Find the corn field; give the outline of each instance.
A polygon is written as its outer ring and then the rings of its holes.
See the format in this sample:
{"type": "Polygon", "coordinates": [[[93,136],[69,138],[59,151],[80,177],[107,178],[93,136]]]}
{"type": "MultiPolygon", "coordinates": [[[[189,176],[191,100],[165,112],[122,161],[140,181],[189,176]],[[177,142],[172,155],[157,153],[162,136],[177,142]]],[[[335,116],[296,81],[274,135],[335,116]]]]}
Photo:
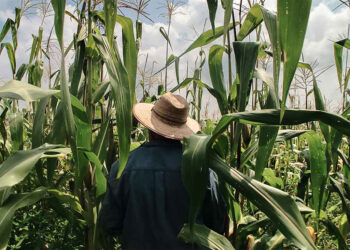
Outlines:
{"type": "MultiPolygon", "coordinates": [[[[203,0],[203,5],[207,5],[208,26],[180,55],[171,54],[171,19],[180,3],[173,0],[166,0],[168,27],[159,28],[167,48],[163,64],[152,70],[151,76],[161,76],[155,91],[151,90],[145,76],[137,70],[144,67],[139,61],[143,37],[148,36],[139,17],[144,16],[148,18],[146,10],[149,0],[126,1],[118,0],[77,0],[74,13],[66,8],[66,0],[41,1],[42,6],[54,16],[54,26],[47,41],[43,37],[44,26],[38,27],[38,33],[34,34],[28,63],[17,65],[18,32],[27,5],[15,9],[15,18],[9,18],[0,29],[0,54],[7,53],[12,79],[0,87],[0,249],[120,249],[119,238],[113,240],[102,233],[97,225],[97,218],[106,189],[106,179],[114,160],[119,159],[118,179],[122,174],[130,152],[148,139],[147,130],[133,119],[132,108],[136,102],[154,102],[166,92],[181,93],[191,106],[190,115],[202,125],[202,132],[183,140],[182,180],[190,199],[188,221],[177,236],[184,241],[208,249],[350,249],[350,116],[349,87],[350,69],[347,65],[347,52],[350,48],[349,37],[333,42],[334,50],[327,52],[333,55],[338,81],[327,83],[338,86],[342,99],[342,105],[337,113],[329,111],[319,87],[315,65],[302,59],[302,50],[313,0],[276,0],[277,10],[266,9],[263,1],[203,0]],[[224,236],[195,221],[202,206],[210,168],[216,173],[228,212],[224,236]],[[299,71],[310,80],[309,90],[305,84],[306,98],[313,99],[314,107],[301,108],[290,101],[291,86],[298,78],[299,71]],[[183,56],[194,51],[199,53],[193,74],[179,70],[183,56]],[[207,92],[218,105],[218,119],[205,118],[204,96],[207,92]],[[69,18],[77,22],[77,31],[69,36],[64,36],[65,22],[69,18]],[[59,58],[56,70],[50,52],[50,44],[56,44],[59,58]],[[205,82],[201,76],[203,68],[209,68],[210,82],[205,82]],[[137,13],[137,18],[130,18],[122,13],[126,9],[137,13]],[[218,11],[224,15],[220,27],[216,21],[218,11]],[[170,73],[177,82],[172,89],[168,80],[170,73]],[[74,63],[67,64],[67,54],[73,54],[74,63]],[[44,69],[49,69],[49,79],[44,81],[44,69]],[[266,40],[260,35],[266,31],[266,40]],[[209,47],[207,55],[203,47],[209,47]]],[[[339,1],[346,8],[350,8],[348,1],[339,1]]]]}

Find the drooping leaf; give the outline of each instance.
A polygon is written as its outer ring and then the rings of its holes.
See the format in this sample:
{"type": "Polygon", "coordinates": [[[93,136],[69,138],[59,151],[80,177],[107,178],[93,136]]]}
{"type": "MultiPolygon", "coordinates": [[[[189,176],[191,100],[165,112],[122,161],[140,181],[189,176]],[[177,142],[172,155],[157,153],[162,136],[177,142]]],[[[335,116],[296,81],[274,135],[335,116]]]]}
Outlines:
{"type": "Polygon", "coordinates": [[[0,35],[0,44],[5,37],[11,27],[12,26],[14,25],[14,21],[12,19],[8,18],[2,28],[0,35]]]}
{"type": "Polygon", "coordinates": [[[0,49],[0,55],[1,55],[3,48],[7,48],[6,49],[8,56],[12,71],[12,74],[15,75],[16,71],[16,61],[14,49],[11,43],[2,43],[0,49]]]}
{"type": "Polygon", "coordinates": [[[212,28],[213,34],[215,34],[215,18],[217,10],[218,4],[218,0],[207,0],[207,4],[209,12],[209,17],[212,28]]]}
{"type": "Polygon", "coordinates": [[[185,224],[178,235],[178,237],[184,241],[186,243],[194,243],[199,247],[202,249],[228,250],[232,250],[234,249],[228,239],[212,230],[211,230],[204,225],[196,224],[194,224],[193,229],[193,236],[191,233],[189,224],[185,224]]]}
{"type": "Polygon", "coordinates": [[[250,8],[248,13],[243,23],[237,36],[237,40],[240,41],[241,41],[250,34],[253,30],[257,28],[263,20],[263,16],[261,12],[259,4],[255,4],[254,6],[250,8]]]}
{"type": "Polygon", "coordinates": [[[224,46],[214,45],[210,48],[209,55],[209,62],[208,60],[209,67],[209,71],[212,84],[214,89],[218,92],[220,99],[217,99],[219,106],[221,114],[226,114],[228,111],[228,103],[226,90],[224,77],[222,63],[222,59],[223,53],[225,50],[224,46]]]}
{"type": "Polygon", "coordinates": [[[280,119],[282,120],[286,106],[287,97],[297,66],[301,54],[306,31],[312,0],[296,0],[292,1],[278,0],[277,9],[277,20],[278,40],[281,45],[284,65],[283,68],[283,88],[282,95],[281,114],[280,119]]]}
{"type": "Polygon", "coordinates": [[[170,46],[172,49],[172,46],[168,35],[165,29],[163,28],[165,27],[160,27],[159,30],[161,34],[170,46]]]}
{"type": "Polygon", "coordinates": [[[344,39],[334,43],[334,53],[335,63],[337,71],[338,80],[340,89],[342,89],[343,83],[342,76],[343,78],[343,49],[344,47],[348,49],[350,49],[350,40],[348,39],[344,39]]]}
{"type": "Polygon", "coordinates": [[[0,188],[9,187],[15,185],[24,179],[29,173],[39,159],[44,158],[56,157],[70,153],[70,149],[59,145],[53,145],[45,144],[40,147],[30,150],[19,151],[12,155],[5,161],[0,165],[0,188]]]}
{"type": "Polygon", "coordinates": [[[321,121],[328,125],[333,127],[342,133],[349,136],[350,134],[350,121],[347,120],[339,115],[327,112],[315,110],[295,110],[289,109],[285,111],[285,115],[281,122],[279,119],[280,109],[266,109],[266,110],[246,112],[242,112],[229,114],[223,116],[214,130],[213,134],[218,134],[223,132],[232,121],[236,120],[245,123],[253,124],[258,125],[295,125],[304,123],[312,121],[321,121]]]}
{"type": "Polygon", "coordinates": [[[119,168],[117,178],[119,178],[126,164],[128,158],[130,146],[130,137],[132,126],[132,110],[131,103],[132,103],[130,91],[131,91],[129,83],[128,73],[122,62],[117,48],[115,42],[112,49],[108,44],[106,38],[99,35],[93,35],[97,46],[106,65],[110,79],[111,86],[112,90],[112,96],[115,100],[116,112],[117,125],[118,129],[119,145],[119,168]]]}
{"type": "MultiPolygon", "coordinates": [[[[237,170],[227,165],[210,147],[217,135],[214,130],[213,136],[197,135],[191,135],[184,145],[184,152],[190,149],[191,154],[183,155],[183,159],[193,162],[185,167],[190,168],[201,169],[204,167],[209,167],[214,170],[221,180],[223,180],[238,190],[263,212],[267,215],[279,230],[298,247],[308,249],[316,249],[308,233],[303,219],[294,200],[286,193],[278,189],[265,185],[260,182],[253,180],[241,173],[237,170]]],[[[198,190],[198,185],[193,184],[195,177],[193,177],[191,185],[185,186],[188,191],[198,194],[204,191],[198,190]]],[[[189,200],[193,201],[191,195],[189,200]]],[[[195,170],[186,170],[190,172],[195,170]]],[[[197,180],[198,178],[198,170],[197,173],[197,180]]],[[[198,197],[193,198],[198,199],[198,197]]]]}
{"type": "Polygon", "coordinates": [[[12,226],[12,219],[17,209],[34,204],[45,196],[46,192],[46,188],[40,187],[33,191],[28,193],[15,194],[11,195],[9,199],[0,207],[0,249],[6,249],[10,235],[12,226]]]}
{"type": "Polygon", "coordinates": [[[30,84],[15,80],[11,80],[4,85],[0,87],[0,97],[3,98],[8,98],[24,100],[29,102],[44,98],[58,93],[60,91],[56,90],[47,90],[34,86],[30,84]]]}

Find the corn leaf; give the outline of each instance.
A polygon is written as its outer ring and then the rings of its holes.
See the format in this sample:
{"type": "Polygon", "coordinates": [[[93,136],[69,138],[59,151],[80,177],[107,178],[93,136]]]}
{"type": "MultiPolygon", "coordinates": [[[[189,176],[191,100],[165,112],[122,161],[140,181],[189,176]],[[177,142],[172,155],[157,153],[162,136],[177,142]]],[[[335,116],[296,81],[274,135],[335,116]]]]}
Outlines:
{"type": "Polygon", "coordinates": [[[4,39],[8,32],[10,28],[14,25],[14,21],[12,19],[8,18],[2,28],[0,35],[0,43],[1,43],[3,39],[4,39]]]}
{"type": "Polygon", "coordinates": [[[233,0],[222,0],[221,2],[225,11],[224,12],[224,28],[223,37],[224,43],[225,45],[225,41],[227,33],[229,29],[229,25],[232,11],[233,7],[233,0]]]}
{"type": "Polygon", "coordinates": [[[129,82],[128,73],[121,60],[115,42],[112,49],[109,45],[106,38],[99,35],[94,35],[95,42],[106,65],[110,80],[112,91],[112,96],[115,100],[116,112],[116,117],[118,130],[119,144],[119,168],[117,178],[119,178],[121,174],[125,167],[128,158],[130,146],[130,137],[132,126],[132,109],[131,104],[132,102],[130,98],[131,96],[130,91],[134,91],[130,89],[129,82]]]}
{"type": "Polygon", "coordinates": [[[10,63],[12,71],[12,74],[15,75],[16,71],[16,62],[14,49],[11,43],[2,43],[0,49],[0,55],[1,55],[3,48],[7,48],[6,49],[10,63]]]}
{"type": "Polygon", "coordinates": [[[46,196],[46,188],[40,187],[29,193],[13,194],[0,208],[0,249],[6,249],[11,232],[12,224],[12,219],[16,211],[17,210],[23,207],[31,205],[35,203],[46,196]]]}
{"type": "MultiPolygon", "coordinates": [[[[210,168],[214,170],[221,180],[223,180],[238,190],[263,212],[267,215],[279,230],[298,247],[304,249],[316,249],[308,233],[303,219],[294,200],[286,193],[280,190],[251,179],[228,165],[210,148],[218,134],[214,131],[213,136],[197,135],[193,135],[189,137],[184,145],[184,152],[191,152],[183,156],[183,169],[189,172],[193,171],[192,176],[187,178],[188,183],[192,183],[191,185],[185,185],[186,189],[194,194],[200,195],[203,190],[200,190],[199,185],[203,189],[205,178],[201,176],[205,174],[207,179],[207,173],[204,168],[210,168]],[[199,181],[198,179],[203,180],[203,183],[194,185],[193,182],[199,181]],[[187,168],[192,168],[197,170],[190,170],[187,168]]],[[[199,200],[198,197],[190,197],[191,203],[193,198],[199,200]]],[[[191,222],[195,223],[190,220],[189,224],[191,230],[191,222]]]]}
{"type": "Polygon", "coordinates": [[[10,124],[10,129],[12,146],[11,152],[15,152],[22,148],[23,146],[23,124],[24,120],[23,113],[21,112],[17,112],[15,113],[10,113],[8,117],[8,120],[10,124]]]}
{"type": "Polygon", "coordinates": [[[309,132],[304,134],[308,143],[309,149],[309,157],[311,173],[311,183],[312,193],[313,207],[316,212],[317,218],[319,218],[320,212],[322,205],[324,199],[326,198],[325,193],[325,185],[326,187],[328,173],[327,168],[327,163],[325,153],[325,149],[322,143],[320,136],[314,131],[309,132]]]}
{"type": "Polygon", "coordinates": [[[30,150],[19,151],[12,155],[5,161],[0,165],[0,189],[2,188],[9,187],[15,185],[24,179],[29,173],[39,159],[43,158],[47,158],[56,157],[70,153],[69,148],[64,148],[63,146],[57,145],[44,144],[40,147],[30,150]]]}
{"type": "Polygon", "coordinates": [[[135,90],[136,81],[137,67],[137,53],[135,40],[134,36],[133,25],[131,19],[119,15],[116,16],[116,20],[122,27],[123,49],[123,59],[129,81],[129,88],[131,107],[135,101],[136,103],[135,90]]]}
{"type": "Polygon", "coordinates": [[[327,228],[329,233],[335,236],[337,240],[338,245],[338,249],[343,249],[345,250],[350,248],[346,242],[345,238],[341,232],[337,227],[330,219],[326,220],[322,221],[327,228]]]}
{"type": "Polygon", "coordinates": [[[214,45],[210,48],[209,55],[209,62],[208,60],[209,67],[209,71],[212,84],[214,89],[218,92],[220,99],[217,99],[218,104],[221,112],[221,114],[226,114],[228,111],[228,103],[226,90],[224,77],[222,64],[222,60],[223,52],[225,51],[225,47],[218,45],[214,45]]]}
{"type": "Polygon", "coordinates": [[[247,97],[250,85],[249,83],[253,72],[255,68],[255,64],[257,59],[259,45],[254,42],[233,42],[233,46],[235,54],[237,72],[239,79],[239,92],[238,111],[244,111],[247,103],[247,97]]]}
{"type": "Polygon", "coordinates": [[[213,34],[215,34],[215,18],[217,10],[218,4],[218,0],[207,0],[207,4],[209,12],[209,17],[212,28],[213,34]]]}
{"type": "Polygon", "coordinates": [[[7,98],[24,100],[29,102],[44,98],[55,94],[59,92],[58,90],[47,90],[34,86],[30,84],[15,80],[11,80],[4,85],[0,87],[0,97],[3,98],[7,98]]]}
{"type": "Polygon", "coordinates": [[[105,26],[107,39],[110,46],[112,46],[114,39],[114,30],[116,18],[117,8],[117,1],[115,0],[104,0],[103,9],[104,7],[105,22],[105,26]]]}
{"type": "MultiPolygon", "coordinates": [[[[340,89],[342,89],[343,83],[342,79],[343,75],[343,49],[344,47],[348,49],[350,49],[350,40],[348,39],[344,39],[334,43],[334,54],[335,62],[337,73],[339,85],[340,89]]],[[[344,90],[346,89],[345,87],[344,90]]],[[[345,83],[344,84],[345,86],[345,83]]]]}
{"type": "Polygon", "coordinates": [[[255,29],[260,25],[263,20],[263,16],[261,10],[260,11],[260,6],[259,4],[255,4],[250,8],[248,13],[243,23],[237,36],[237,40],[240,41],[241,41],[246,37],[255,29]]]}
{"type": "Polygon", "coordinates": [[[219,134],[223,132],[232,121],[238,121],[244,123],[259,125],[295,125],[304,123],[312,121],[321,121],[328,125],[333,127],[342,133],[346,135],[350,136],[350,122],[341,116],[332,113],[316,110],[317,111],[309,110],[295,110],[289,109],[285,111],[285,116],[280,122],[279,118],[280,110],[278,109],[265,109],[267,110],[244,112],[234,113],[225,115],[221,118],[214,131],[213,134],[219,134]]]}
{"type": "Polygon", "coordinates": [[[190,232],[190,228],[188,224],[185,224],[178,235],[179,238],[181,239],[186,243],[194,243],[199,247],[202,249],[228,250],[232,250],[234,249],[230,242],[227,238],[222,235],[219,234],[203,225],[198,224],[194,224],[193,231],[193,236],[190,232]]]}
{"type": "Polygon", "coordinates": [[[63,48],[64,44],[63,43],[63,36],[64,24],[65,10],[66,0],[51,0],[51,3],[55,13],[54,18],[54,24],[57,38],[61,48],[63,48]]]}
{"type": "Polygon", "coordinates": [[[281,114],[280,119],[282,120],[286,106],[287,97],[297,66],[301,54],[306,31],[312,0],[296,0],[292,1],[278,0],[277,9],[277,22],[278,38],[283,55],[283,60],[284,64],[283,71],[283,88],[282,95],[281,114]]]}
{"type": "Polygon", "coordinates": [[[206,151],[206,147],[202,145],[207,145],[210,137],[203,135],[198,135],[196,136],[192,136],[183,140],[184,147],[182,161],[182,168],[181,170],[183,183],[189,195],[190,200],[190,204],[188,220],[190,232],[194,234],[194,224],[203,202],[204,198],[205,198],[206,188],[208,181],[208,176],[209,172],[207,162],[206,151]]]}
{"type": "Polygon", "coordinates": [[[165,27],[160,27],[159,30],[161,34],[170,46],[172,49],[172,46],[168,35],[165,29],[163,28],[165,27]]]}

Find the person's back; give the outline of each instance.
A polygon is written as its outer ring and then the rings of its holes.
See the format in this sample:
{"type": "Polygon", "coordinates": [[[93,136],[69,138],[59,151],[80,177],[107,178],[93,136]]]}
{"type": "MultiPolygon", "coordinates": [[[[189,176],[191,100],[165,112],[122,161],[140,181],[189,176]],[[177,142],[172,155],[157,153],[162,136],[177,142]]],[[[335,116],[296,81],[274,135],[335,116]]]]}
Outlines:
{"type": "MultiPolygon", "coordinates": [[[[117,180],[118,163],[113,164],[108,180],[107,192],[99,216],[99,225],[112,235],[121,235],[122,249],[179,249],[192,248],[176,237],[187,220],[189,208],[189,201],[187,193],[183,185],[181,175],[182,153],[182,145],[180,141],[167,139],[150,131],[151,141],[143,144],[138,148],[131,152],[126,166],[119,180],[117,180]]],[[[202,223],[222,234],[224,225],[224,207],[217,191],[217,182],[212,171],[210,172],[208,188],[208,192],[201,213],[198,217],[198,223],[202,223]]]]}

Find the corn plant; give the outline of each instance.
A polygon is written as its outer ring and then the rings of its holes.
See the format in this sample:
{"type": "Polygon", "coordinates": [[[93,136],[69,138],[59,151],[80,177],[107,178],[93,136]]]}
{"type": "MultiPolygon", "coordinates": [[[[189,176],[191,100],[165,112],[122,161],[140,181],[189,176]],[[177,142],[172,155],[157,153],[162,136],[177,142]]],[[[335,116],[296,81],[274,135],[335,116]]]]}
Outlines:
{"type": "MultiPolygon", "coordinates": [[[[334,42],[334,52],[339,84],[343,94],[342,114],[338,115],[327,111],[312,65],[300,60],[312,0],[277,1],[277,13],[265,8],[262,1],[249,7],[231,0],[219,1],[207,0],[211,28],[201,33],[180,55],[168,55],[171,18],[167,30],[160,29],[167,46],[166,65],[155,74],[165,71],[165,91],[168,83],[168,67],[174,63],[177,84],[171,92],[187,87],[186,95],[193,108],[193,117],[203,124],[203,134],[193,135],[183,141],[183,155],[182,178],[190,198],[188,222],[179,233],[179,238],[187,242],[211,249],[271,249],[275,247],[294,246],[301,249],[315,249],[325,231],[335,237],[339,249],[347,249],[346,226],[350,223],[349,192],[350,168],[347,141],[350,134],[349,110],[346,94],[350,73],[343,65],[343,49],[349,49],[349,39],[334,42]],[[220,189],[227,206],[227,218],[224,236],[212,231],[204,225],[196,224],[196,218],[203,203],[210,168],[217,174],[220,189]],[[298,68],[306,72],[310,76],[316,110],[288,109],[287,99],[292,81],[298,68]],[[216,99],[222,118],[217,121],[201,121],[202,94],[205,89],[216,99]],[[199,48],[199,55],[193,76],[181,76],[178,68],[182,56],[199,48]],[[258,63],[261,59],[272,60],[272,76],[258,63]],[[222,26],[215,27],[218,8],[223,8],[224,18],[222,26]],[[210,83],[204,83],[201,73],[204,67],[209,67],[210,83]],[[340,206],[342,213],[334,219],[326,211],[340,206]],[[264,24],[270,41],[262,41],[260,35],[264,24]],[[248,35],[257,34],[256,42],[246,42],[248,35]],[[223,67],[223,59],[228,56],[228,73],[223,67]],[[331,205],[331,197],[337,197],[340,205],[331,205]],[[207,55],[203,47],[210,45],[207,55]],[[305,123],[310,124],[311,129],[306,129],[305,123]],[[249,111],[250,102],[254,110],[249,111]],[[245,17],[242,10],[247,10],[245,17]]],[[[0,44],[11,29],[12,42],[1,43],[0,53],[6,48],[13,79],[0,87],[1,106],[0,125],[0,249],[6,248],[11,234],[12,220],[17,210],[41,202],[83,231],[85,248],[90,249],[108,248],[108,241],[98,229],[97,217],[106,188],[106,176],[117,155],[119,159],[119,179],[127,162],[129,152],[147,138],[145,131],[133,124],[131,109],[136,100],[136,87],[138,58],[142,37],[142,25],[138,15],[148,16],[144,10],[149,1],[130,2],[109,0],[99,1],[87,0],[77,4],[77,11],[73,13],[66,11],[66,0],[50,0],[54,15],[54,30],[58,42],[60,65],[56,72],[50,72],[50,89],[42,89],[44,56],[51,65],[49,49],[42,45],[43,27],[34,35],[29,61],[18,68],[16,62],[17,32],[20,26],[21,9],[16,9],[15,20],[8,19],[0,32],[0,44]],[[66,15],[78,23],[74,37],[63,37],[66,15]],[[118,8],[135,9],[138,13],[136,22],[117,13],[118,8]],[[122,42],[118,44],[114,32],[116,23],[120,23],[122,42]],[[67,70],[66,57],[74,49],[74,62],[67,70]],[[29,110],[19,108],[17,99],[31,103],[29,110]],[[21,188],[28,181],[30,188],[24,193],[21,188]],[[107,69],[108,79],[103,78],[107,69]]],[[[144,101],[154,101],[158,98],[147,93],[143,84],[144,101]]],[[[157,95],[164,94],[163,85],[159,84],[157,95]]]]}

